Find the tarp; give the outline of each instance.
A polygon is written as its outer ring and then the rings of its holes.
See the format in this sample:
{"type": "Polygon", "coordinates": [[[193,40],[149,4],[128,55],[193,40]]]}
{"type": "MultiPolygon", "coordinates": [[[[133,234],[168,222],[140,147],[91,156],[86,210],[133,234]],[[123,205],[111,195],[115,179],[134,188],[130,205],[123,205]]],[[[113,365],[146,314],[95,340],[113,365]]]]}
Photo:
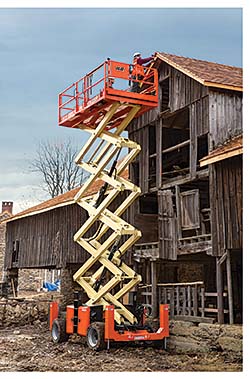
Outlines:
{"type": "Polygon", "coordinates": [[[49,291],[58,291],[60,286],[60,280],[58,279],[53,283],[47,282],[43,282],[43,288],[47,289],[49,291]]]}

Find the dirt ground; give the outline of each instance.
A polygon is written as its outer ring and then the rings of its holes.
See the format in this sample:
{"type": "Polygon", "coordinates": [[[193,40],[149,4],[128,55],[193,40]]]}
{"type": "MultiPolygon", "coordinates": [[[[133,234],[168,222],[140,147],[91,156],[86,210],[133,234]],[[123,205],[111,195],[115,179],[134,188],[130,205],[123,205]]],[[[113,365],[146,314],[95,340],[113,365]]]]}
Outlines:
{"type": "Polygon", "coordinates": [[[233,360],[229,357],[222,354],[214,353],[198,355],[191,355],[175,354],[162,350],[137,345],[129,346],[125,345],[119,346],[113,344],[109,351],[94,352],[89,350],[86,346],[83,338],[76,336],[71,336],[68,342],[59,344],[54,344],[51,340],[46,321],[42,323],[38,321],[35,325],[30,325],[17,327],[9,327],[4,329],[0,329],[0,372],[15,371],[33,371],[42,372],[46,371],[59,372],[84,371],[87,372],[108,371],[115,372],[119,371],[142,372],[159,372],[170,371],[174,372],[183,371],[241,371],[242,367],[241,363],[233,360]]]}

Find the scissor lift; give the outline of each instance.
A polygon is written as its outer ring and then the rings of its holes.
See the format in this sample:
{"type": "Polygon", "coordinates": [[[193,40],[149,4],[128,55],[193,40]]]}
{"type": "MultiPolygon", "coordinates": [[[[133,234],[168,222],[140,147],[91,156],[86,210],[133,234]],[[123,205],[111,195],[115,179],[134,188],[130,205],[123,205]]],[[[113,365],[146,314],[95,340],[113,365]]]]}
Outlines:
{"type": "Polygon", "coordinates": [[[89,299],[86,304],[79,306],[79,301],[77,297],[72,305],[66,307],[66,319],[61,318],[57,302],[50,303],[50,327],[54,343],[64,340],[71,334],[76,333],[87,337],[89,347],[96,350],[105,346],[109,347],[110,341],[160,340],[165,341],[169,334],[167,305],[160,305],[160,326],[155,332],[150,326],[146,326],[144,313],[124,305],[122,298],[141,281],[141,277],[123,261],[123,255],[141,236],[141,232],[120,217],[140,194],[141,189],[122,176],[123,172],[135,158],[141,149],[137,143],[125,138],[123,133],[131,121],[148,110],[158,106],[158,81],[157,70],[151,67],[145,68],[145,76],[140,81],[140,92],[132,92],[128,85],[131,80],[137,81],[136,66],[114,61],[108,59],[104,63],[59,94],[59,125],[83,130],[90,136],[74,162],[91,174],[75,197],[76,203],[88,212],[89,217],[74,236],[74,241],[81,245],[91,256],[74,275],[73,279],[83,288],[89,299]],[[86,198],[85,193],[97,179],[102,180],[104,184],[96,195],[86,198]],[[130,194],[114,211],[108,210],[111,204],[123,190],[130,194]],[[86,238],[86,233],[95,225],[97,230],[91,238],[86,238]],[[127,149],[125,159],[119,160],[122,149],[127,149]]]}

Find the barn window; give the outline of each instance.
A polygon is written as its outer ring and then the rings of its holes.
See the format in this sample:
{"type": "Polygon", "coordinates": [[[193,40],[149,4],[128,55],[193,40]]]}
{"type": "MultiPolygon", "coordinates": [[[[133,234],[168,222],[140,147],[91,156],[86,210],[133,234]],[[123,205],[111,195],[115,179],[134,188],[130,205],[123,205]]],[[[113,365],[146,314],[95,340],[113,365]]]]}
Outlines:
{"type": "Polygon", "coordinates": [[[19,240],[15,240],[14,242],[13,240],[13,244],[12,259],[12,263],[16,263],[18,262],[19,248],[19,240]]]}
{"type": "Polygon", "coordinates": [[[181,225],[182,229],[187,230],[192,229],[196,229],[200,227],[200,222],[199,201],[199,190],[197,189],[196,189],[180,193],[181,218],[181,225]]]}
{"type": "Polygon", "coordinates": [[[153,194],[149,194],[151,195],[144,195],[140,197],[139,201],[140,213],[143,214],[158,214],[158,205],[157,196],[153,194]]]}

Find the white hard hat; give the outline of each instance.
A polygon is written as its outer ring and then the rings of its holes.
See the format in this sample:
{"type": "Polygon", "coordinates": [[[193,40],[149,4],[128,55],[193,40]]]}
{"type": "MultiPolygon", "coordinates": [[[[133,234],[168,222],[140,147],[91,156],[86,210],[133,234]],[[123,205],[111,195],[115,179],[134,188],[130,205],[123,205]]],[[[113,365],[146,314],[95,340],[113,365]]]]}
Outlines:
{"type": "Polygon", "coordinates": [[[134,57],[141,55],[141,53],[139,52],[135,52],[133,56],[134,57]]]}

